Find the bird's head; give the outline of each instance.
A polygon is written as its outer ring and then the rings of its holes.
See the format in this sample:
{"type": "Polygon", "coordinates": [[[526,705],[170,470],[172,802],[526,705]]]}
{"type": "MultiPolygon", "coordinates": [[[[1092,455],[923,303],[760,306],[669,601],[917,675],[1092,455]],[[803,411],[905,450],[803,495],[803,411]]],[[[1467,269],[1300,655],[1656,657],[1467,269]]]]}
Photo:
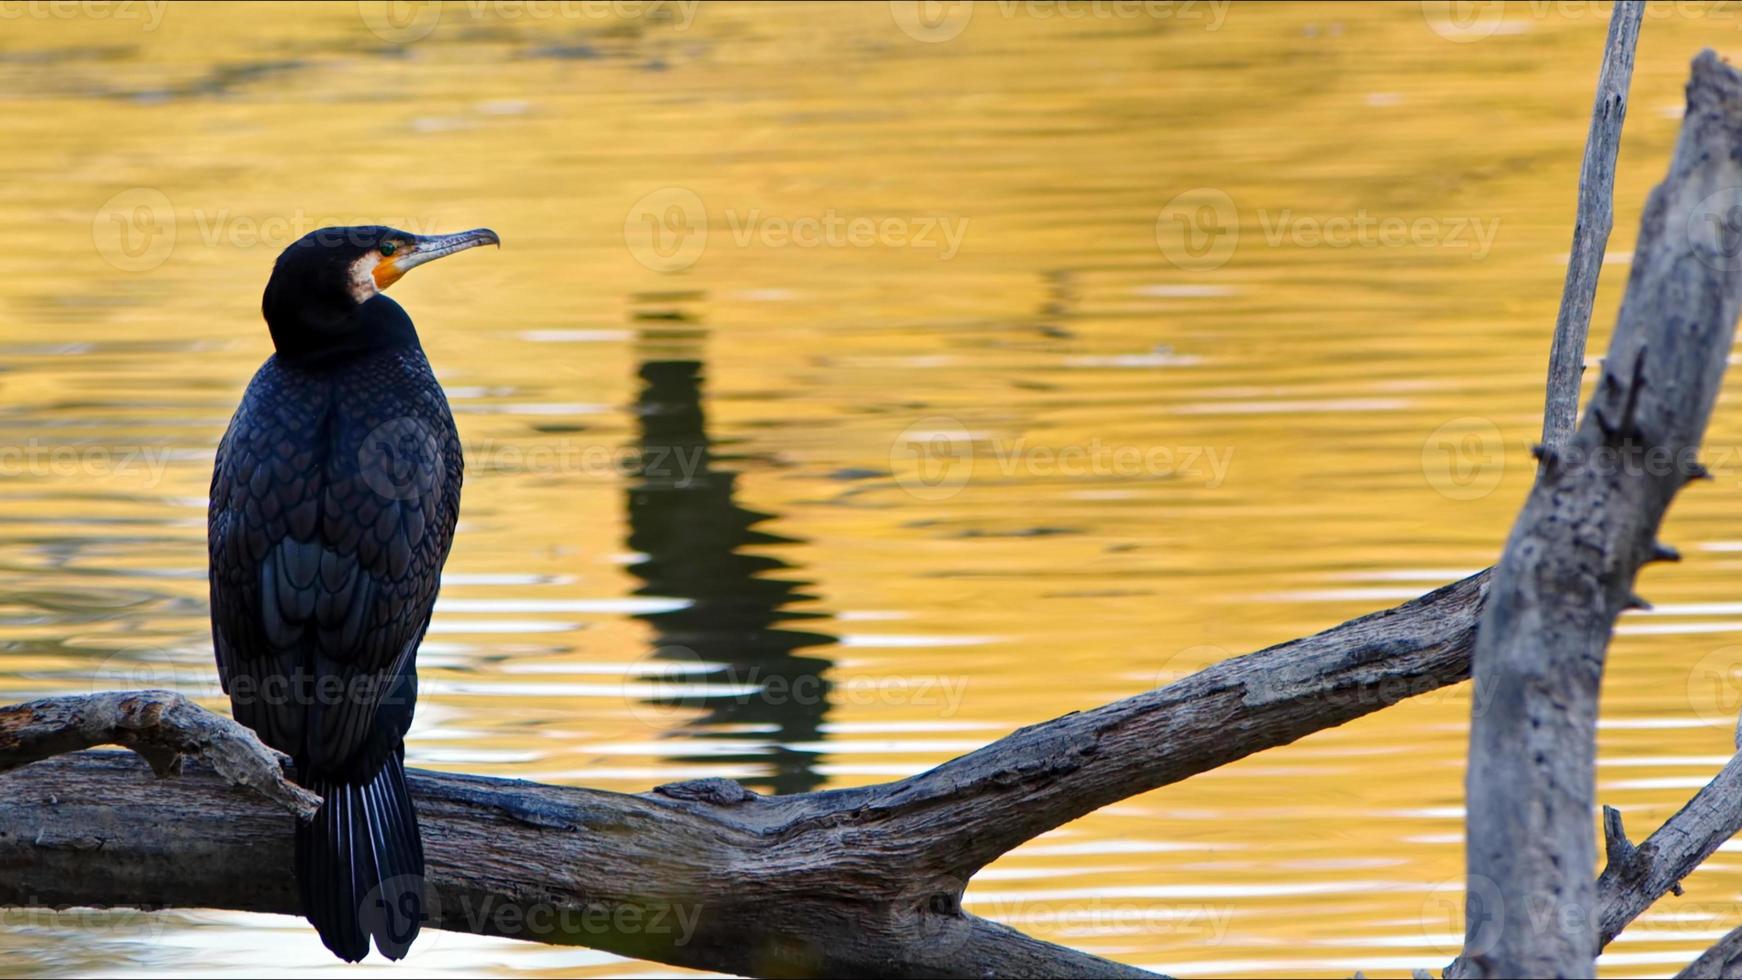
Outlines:
{"type": "Polygon", "coordinates": [[[411,269],[436,259],[484,244],[501,245],[497,234],[486,228],[445,235],[419,235],[384,226],[327,227],[308,233],[285,249],[277,261],[263,297],[263,311],[280,357],[297,360],[417,341],[404,310],[381,293],[411,269]]]}

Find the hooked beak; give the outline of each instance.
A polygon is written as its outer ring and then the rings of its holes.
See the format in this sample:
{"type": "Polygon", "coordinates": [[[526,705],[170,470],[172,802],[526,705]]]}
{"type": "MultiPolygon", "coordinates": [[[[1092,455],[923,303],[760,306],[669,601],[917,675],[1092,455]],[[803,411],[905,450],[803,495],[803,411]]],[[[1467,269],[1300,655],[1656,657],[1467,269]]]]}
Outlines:
{"type": "Polygon", "coordinates": [[[490,229],[480,228],[453,234],[438,236],[413,236],[407,245],[398,248],[393,255],[383,257],[373,270],[373,278],[378,289],[385,289],[413,268],[433,260],[485,244],[500,246],[499,236],[490,229]]]}

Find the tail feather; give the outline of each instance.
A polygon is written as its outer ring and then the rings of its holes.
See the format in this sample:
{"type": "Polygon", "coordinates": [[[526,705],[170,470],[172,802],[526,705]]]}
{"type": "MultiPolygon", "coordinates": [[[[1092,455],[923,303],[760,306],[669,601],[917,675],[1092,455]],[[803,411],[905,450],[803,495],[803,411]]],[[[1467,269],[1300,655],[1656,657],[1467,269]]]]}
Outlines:
{"type": "Polygon", "coordinates": [[[393,961],[404,957],[418,934],[424,915],[424,854],[401,760],[393,755],[368,784],[350,784],[315,778],[306,785],[323,797],[323,805],[311,822],[297,825],[296,870],[304,913],[329,949],[345,961],[356,962],[368,955],[371,939],[382,954],[393,961]]]}

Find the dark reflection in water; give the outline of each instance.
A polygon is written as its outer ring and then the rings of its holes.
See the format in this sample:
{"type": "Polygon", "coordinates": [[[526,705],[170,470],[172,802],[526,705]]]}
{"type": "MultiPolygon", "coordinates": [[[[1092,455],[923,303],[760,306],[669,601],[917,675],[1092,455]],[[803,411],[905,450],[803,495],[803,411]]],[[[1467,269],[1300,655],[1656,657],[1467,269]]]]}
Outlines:
{"type": "Polygon", "coordinates": [[[792,750],[791,744],[817,741],[828,706],[830,660],[797,651],[836,642],[831,635],[781,626],[820,615],[787,610],[787,605],[812,598],[800,590],[810,584],[777,576],[792,567],[765,550],[798,542],[754,528],[774,515],[748,510],[733,501],[736,473],[717,468],[701,402],[702,361],[672,355],[656,343],[648,346],[639,370],[642,386],[636,404],[640,430],[639,461],[628,490],[629,548],[647,557],[630,567],[645,583],[636,593],[691,600],[686,608],[640,616],[657,630],[655,660],[675,671],[649,679],[674,691],[649,703],[700,709],[704,714],[688,723],[687,735],[769,742],[768,748],[744,753],[675,757],[685,761],[740,761],[757,768],[771,765],[771,774],[743,780],[760,789],[780,793],[806,792],[821,785],[813,753],[792,750]],[[721,665],[698,673],[689,671],[697,663],[721,665]]]}

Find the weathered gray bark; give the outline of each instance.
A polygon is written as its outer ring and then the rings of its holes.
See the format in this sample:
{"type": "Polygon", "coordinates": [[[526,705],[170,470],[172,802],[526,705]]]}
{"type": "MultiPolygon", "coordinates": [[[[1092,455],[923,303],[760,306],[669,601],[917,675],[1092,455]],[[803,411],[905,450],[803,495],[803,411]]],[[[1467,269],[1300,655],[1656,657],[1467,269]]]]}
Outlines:
{"type": "MultiPolygon", "coordinates": [[[[1604,807],[1605,867],[1596,881],[1599,950],[1605,947],[1633,921],[1666,893],[1681,894],[1680,882],[1742,829],[1742,752],[1738,752],[1693,798],[1642,843],[1634,846],[1625,833],[1618,810],[1604,807]]],[[[1475,977],[1471,964],[1462,956],[1447,968],[1446,978],[1475,977]]]]}
{"type": "Polygon", "coordinates": [[[1606,866],[1597,881],[1599,943],[1604,946],[1663,895],[1672,891],[1680,895],[1680,883],[1721,845],[1742,830],[1742,753],[1738,753],[1686,805],[1636,848],[1617,847],[1613,842],[1620,834],[1619,816],[1610,817],[1611,811],[1605,812],[1606,838],[1611,842],[1606,866]]]}
{"type": "Polygon", "coordinates": [[[1676,975],[1676,980],[1729,980],[1742,975],[1742,927],[1738,927],[1727,934],[1692,963],[1676,975]]]}
{"type": "MultiPolygon", "coordinates": [[[[1045,943],[959,911],[952,891],[937,894],[937,879],[910,869],[896,839],[884,851],[848,853],[839,837],[856,818],[851,808],[825,799],[764,800],[729,783],[681,784],[635,796],[419,771],[410,776],[428,853],[432,926],[557,944],[579,944],[682,965],[748,975],[1027,976],[1143,977],[1153,974],[1045,943]]],[[[294,914],[298,907],[291,874],[292,816],[196,765],[174,783],[154,783],[133,756],[81,751],[8,775],[0,811],[0,905],[107,905],[211,907],[294,914]]]]}
{"type": "Polygon", "coordinates": [[[1600,382],[1579,430],[1565,448],[1547,448],[1538,479],[1502,555],[1482,618],[1474,660],[1475,692],[1467,786],[1469,876],[1492,886],[1471,889],[1464,961],[1472,976],[1590,977],[1598,948],[1592,824],[1596,711],[1604,658],[1613,622],[1635,599],[1634,578],[1643,563],[1675,557],[1654,539],[1661,519],[1677,489],[1702,472],[1694,459],[1720,384],[1742,299],[1742,268],[1735,237],[1742,232],[1742,78],[1709,51],[1695,59],[1683,127],[1668,177],[1648,198],[1626,293],[1600,382]],[[1500,909],[1481,907],[1481,894],[1502,896],[1500,909]]]}
{"type": "MultiPolygon", "coordinates": [[[[975,870],[1024,841],[1105,805],[1464,679],[1487,575],[1482,573],[1402,605],[1300,640],[1223,662],[1159,690],[1027,728],[926,773],[886,785],[764,799],[724,780],[679,784],[637,796],[422,772],[412,774],[441,927],[589,946],[680,965],[756,975],[1003,976],[1134,976],[1142,972],[1035,940],[960,911],[960,895],[975,870]],[[678,931],[678,912],[693,917],[693,930],[678,931]]],[[[123,755],[82,752],[25,766],[0,777],[0,906],[193,906],[290,913],[297,909],[290,871],[291,816],[283,808],[199,768],[172,783],[139,779],[142,768],[123,755]]],[[[0,731],[14,718],[72,714],[55,699],[0,710],[0,731]]],[[[140,700],[137,691],[95,697],[140,700]]],[[[180,708],[158,716],[186,720],[180,708]]]]}
{"type": "Polygon", "coordinates": [[[233,784],[251,789],[303,819],[313,818],[321,798],[284,778],[279,755],[261,743],[251,731],[231,720],[211,713],[167,691],[140,691],[46,700],[0,709],[0,774],[35,761],[98,745],[121,744],[141,755],[159,776],[175,775],[188,757],[204,762],[233,784]]]}
{"type": "Polygon", "coordinates": [[[1559,449],[1571,439],[1576,421],[1589,323],[1613,218],[1612,198],[1615,170],[1637,40],[1644,12],[1644,0],[1630,0],[1614,4],[1581,171],[1572,245],[1549,361],[1542,445],[1559,449]]]}

